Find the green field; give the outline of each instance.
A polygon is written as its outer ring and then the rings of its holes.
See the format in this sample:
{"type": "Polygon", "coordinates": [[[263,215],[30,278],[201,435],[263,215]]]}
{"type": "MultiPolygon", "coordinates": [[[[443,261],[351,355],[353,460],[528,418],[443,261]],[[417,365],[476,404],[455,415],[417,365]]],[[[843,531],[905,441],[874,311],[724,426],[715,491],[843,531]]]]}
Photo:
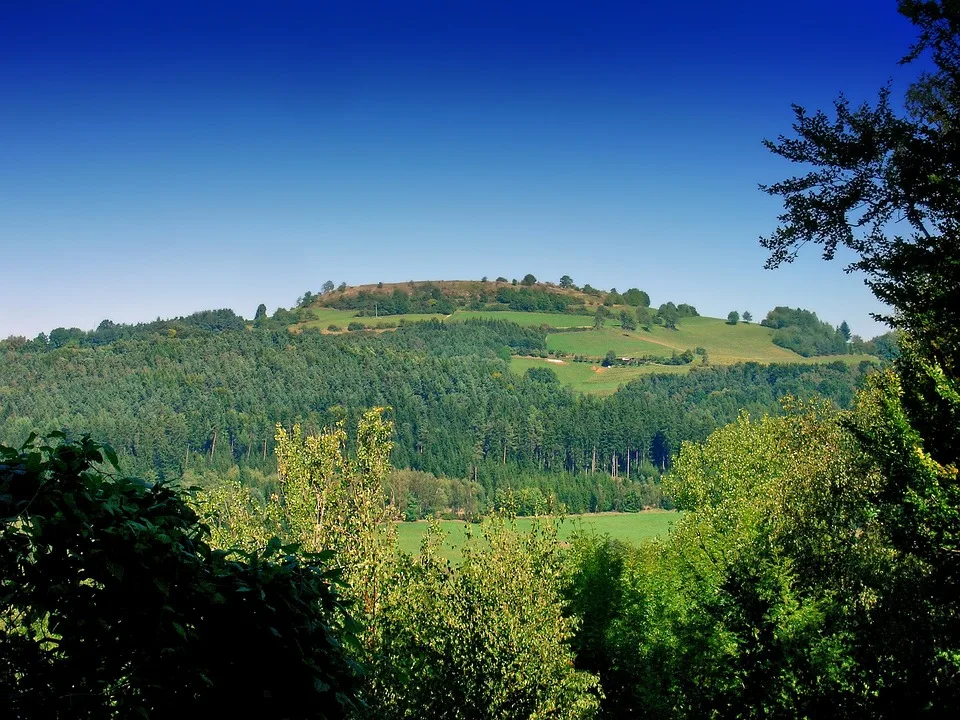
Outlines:
{"type": "MultiPolygon", "coordinates": [[[[638,544],[648,539],[664,535],[678,516],[677,512],[657,511],[649,511],[640,513],[609,513],[588,515],[568,516],[563,519],[560,531],[560,539],[568,539],[576,532],[608,534],[611,538],[634,544],[638,544]]],[[[455,562],[461,558],[461,549],[465,541],[468,527],[475,536],[480,528],[461,521],[440,521],[447,536],[442,546],[445,558],[455,562]]],[[[428,526],[427,521],[398,523],[398,544],[404,552],[415,554],[419,552],[420,542],[428,526]]],[[[519,530],[528,530],[533,522],[530,518],[519,518],[514,522],[519,530]]]]}
{"type": "Polygon", "coordinates": [[[642,330],[624,332],[618,326],[584,332],[552,334],[547,337],[548,349],[565,353],[602,357],[611,349],[619,356],[659,355],[669,357],[672,353],[702,347],[707,349],[710,363],[720,365],[752,361],[762,363],[820,363],[838,360],[856,363],[870,357],[846,355],[806,358],[772,343],[773,329],[758,325],[741,323],[733,326],[718,318],[697,317],[681,319],[677,331],[655,326],[649,332],[642,330]]]}
{"type": "Polygon", "coordinates": [[[444,320],[445,316],[438,314],[410,314],[375,317],[370,316],[358,317],[356,310],[341,310],[323,307],[315,307],[310,309],[316,319],[293,326],[293,329],[313,329],[318,328],[324,331],[331,325],[336,325],[345,330],[350,322],[358,321],[370,328],[375,328],[378,323],[386,323],[399,324],[401,320],[408,322],[428,321],[433,319],[444,320]]]}
{"type": "Polygon", "coordinates": [[[453,315],[452,320],[462,320],[476,318],[510,321],[525,326],[538,326],[545,325],[556,328],[589,327],[593,324],[593,316],[553,313],[523,312],[515,311],[458,311],[453,315]]]}
{"type": "Polygon", "coordinates": [[[600,395],[610,395],[617,391],[619,387],[643,375],[656,374],[681,374],[689,372],[693,365],[659,365],[653,364],[634,367],[617,367],[603,368],[597,363],[575,363],[568,360],[559,362],[539,358],[523,357],[512,357],[511,362],[511,371],[522,375],[527,369],[535,367],[548,367],[554,371],[561,383],[570,387],[575,391],[600,395]]]}
{"type": "MultiPolygon", "coordinates": [[[[592,327],[587,331],[554,333],[547,335],[547,346],[550,351],[601,359],[611,349],[620,357],[650,356],[668,358],[673,354],[702,347],[706,348],[710,365],[726,365],[740,362],[813,364],[837,361],[852,364],[876,359],[866,355],[847,355],[806,358],[772,343],[773,330],[759,325],[742,323],[732,326],[722,319],[704,317],[682,318],[676,331],[653,325],[651,330],[622,331],[618,320],[608,318],[603,329],[592,330],[593,317],[558,313],[533,313],[513,311],[458,311],[448,316],[433,314],[411,314],[380,317],[357,317],[355,311],[316,307],[311,310],[316,318],[291,329],[317,328],[325,332],[331,324],[345,330],[350,322],[358,321],[373,329],[379,322],[393,324],[434,320],[455,321],[478,318],[508,321],[526,326],[563,328],[592,327]]],[[[562,383],[576,391],[600,395],[611,395],[621,386],[640,376],[657,373],[680,374],[688,372],[701,362],[698,356],[692,365],[651,365],[603,368],[597,363],[573,363],[568,359],[558,362],[532,358],[514,358],[510,368],[519,375],[532,367],[547,366],[554,370],[562,383]]],[[[613,308],[615,316],[620,308],[613,308]]]]}

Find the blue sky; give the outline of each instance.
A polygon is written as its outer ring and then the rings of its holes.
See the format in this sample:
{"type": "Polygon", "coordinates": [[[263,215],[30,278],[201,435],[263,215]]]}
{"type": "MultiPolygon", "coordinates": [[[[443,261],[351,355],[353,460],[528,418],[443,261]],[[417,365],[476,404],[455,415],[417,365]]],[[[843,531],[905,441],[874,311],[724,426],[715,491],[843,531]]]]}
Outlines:
{"type": "Polygon", "coordinates": [[[790,130],[791,103],[826,108],[841,90],[853,101],[870,100],[889,79],[900,93],[914,72],[895,65],[915,35],[890,0],[644,3],[420,2],[184,3],[168,2],[6,3],[0,10],[0,243],[6,271],[0,286],[0,335],[33,334],[59,326],[95,327],[103,318],[126,323],[226,306],[249,318],[263,301],[271,312],[330,279],[337,283],[524,276],[556,280],[563,274],[601,288],[641,287],[658,303],[687,301],[709,316],[749,310],[758,318],[775,305],[803,306],[868,337],[884,330],[867,317],[879,306],[857,276],[843,274],[843,257],[825,264],[814,250],[783,270],[765,271],[757,237],[774,229],[780,205],[756,188],[795,172],[761,147],[761,140],[790,130]]]}

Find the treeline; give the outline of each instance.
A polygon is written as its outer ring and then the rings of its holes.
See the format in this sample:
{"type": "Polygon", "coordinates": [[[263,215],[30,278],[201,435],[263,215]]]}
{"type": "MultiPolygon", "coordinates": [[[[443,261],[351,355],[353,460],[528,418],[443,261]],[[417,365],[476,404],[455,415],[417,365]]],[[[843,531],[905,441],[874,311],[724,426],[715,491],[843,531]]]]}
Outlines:
{"type": "Polygon", "coordinates": [[[362,290],[351,296],[343,292],[321,295],[319,305],[337,309],[358,311],[358,315],[392,315],[412,313],[421,314],[451,314],[456,308],[454,302],[442,292],[441,287],[429,283],[420,285],[415,285],[410,293],[398,287],[391,293],[362,290]]]}
{"type": "MultiPolygon", "coordinates": [[[[499,288],[495,296],[495,301],[503,305],[510,310],[528,312],[567,312],[573,309],[583,311],[583,304],[574,302],[569,296],[528,287],[513,288],[509,287],[499,288]]],[[[483,298],[477,298],[484,305],[483,298]]]]}
{"type": "Polygon", "coordinates": [[[395,288],[391,293],[361,290],[354,294],[342,292],[320,295],[316,301],[319,306],[345,310],[356,310],[359,315],[391,315],[411,313],[427,313],[450,314],[458,308],[477,310],[509,310],[527,312],[554,312],[558,313],[583,311],[583,304],[564,294],[528,286],[489,288],[481,283],[469,293],[462,288],[455,292],[445,293],[442,288],[431,283],[413,285],[409,293],[402,288],[395,288]]]}
{"type": "Polygon", "coordinates": [[[150,323],[119,324],[107,319],[103,320],[95,330],[85,331],[78,328],[54,328],[48,335],[41,333],[31,340],[21,336],[12,336],[0,341],[0,349],[30,352],[40,352],[66,347],[96,347],[110,344],[122,340],[147,339],[158,336],[187,338],[228,331],[244,330],[247,322],[230,309],[200,311],[187,316],[164,320],[158,319],[150,323]]]}
{"type": "Polygon", "coordinates": [[[816,313],[798,308],[794,309],[779,306],[768,312],[765,318],[761,321],[761,325],[775,329],[773,343],[807,357],[826,355],[844,354],[848,352],[848,342],[852,337],[845,322],[836,328],[818,318],[816,313]]]}
{"type": "Polygon", "coordinates": [[[275,425],[301,424],[311,433],[342,418],[353,428],[362,408],[389,406],[395,426],[392,465],[471,482],[473,500],[464,509],[488,510],[504,488],[534,487],[577,511],[635,508],[637,496],[654,497],[647,485],[666,467],[682,440],[699,440],[736,417],[742,407],[758,413],[777,412],[780,397],[822,395],[847,408],[868,367],[745,364],[726,368],[698,368],[686,376],[650,376],[629,384],[609,399],[575,395],[551,377],[519,376],[509,371],[509,355],[544,352],[545,333],[508,322],[471,320],[460,324],[420,323],[381,334],[327,335],[256,329],[204,333],[187,337],[156,333],[97,346],[40,347],[9,341],[0,342],[0,440],[17,445],[33,429],[81,428],[115,445],[126,471],[151,479],[179,479],[186,471],[227,473],[234,467],[265,474],[272,472],[275,425]]]}

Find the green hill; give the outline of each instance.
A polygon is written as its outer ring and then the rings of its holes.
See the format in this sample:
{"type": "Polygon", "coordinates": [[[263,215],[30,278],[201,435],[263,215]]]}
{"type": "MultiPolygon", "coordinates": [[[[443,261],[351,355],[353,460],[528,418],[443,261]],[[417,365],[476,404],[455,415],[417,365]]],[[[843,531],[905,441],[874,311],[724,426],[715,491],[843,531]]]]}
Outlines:
{"type": "Polygon", "coordinates": [[[547,282],[526,286],[510,282],[458,281],[413,281],[405,283],[361,285],[334,290],[315,296],[298,312],[300,321],[289,326],[292,331],[314,330],[323,333],[344,333],[348,328],[386,331],[407,323],[435,320],[446,323],[459,322],[474,318],[501,320],[543,329],[547,334],[547,358],[515,357],[511,367],[518,375],[534,367],[551,367],[561,382],[580,392],[607,395],[634,378],[653,373],[685,373],[700,365],[723,366],[741,362],[776,363],[814,363],[833,362],[856,363],[876,360],[870,355],[833,355],[806,357],[773,343],[776,329],[746,322],[732,325],[723,319],[698,316],[679,317],[672,328],[659,324],[633,330],[622,328],[619,318],[623,310],[633,316],[637,308],[626,304],[604,304],[636,295],[566,288],[547,282]],[[604,367],[602,361],[611,350],[622,366],[604,367]],[[599,328],[595,328],[595,313],[603,307],[608,315],[599,328]],[[679,364],[675,357],[689,351],[693,356],[693,362],[679,364]],[[563,311],[542,311],[540,307],[555,307],[563,311]],[[416,312],[396,312],[407,308],[416,312]]]}

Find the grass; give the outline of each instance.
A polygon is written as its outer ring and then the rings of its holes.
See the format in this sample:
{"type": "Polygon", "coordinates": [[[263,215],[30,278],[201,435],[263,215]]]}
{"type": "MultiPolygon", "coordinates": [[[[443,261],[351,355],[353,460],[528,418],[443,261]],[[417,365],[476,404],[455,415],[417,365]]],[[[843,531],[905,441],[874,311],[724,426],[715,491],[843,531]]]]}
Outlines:
{"type": "Polygon", "coordinates": [[[458,311],[453,315],[453,320],[462,320],[476,318],[510,321],[523,326],[538,326],[545,325],[556,328],[588,327],[592,325],[594,319],[590,316],[555,313],[521,312],[516,311],[458,311]]]}
{"type": "Polygon", "coordinates": [[[604,327],[603,329],[580,332],[551,334],[547,338],[548,350],[561,351],[569,355],[584,355],[602,358],[610,349],[620,356],[655,355],[661,357],[669,357],[675,348],[648,339],[645,331],[626,332],[617,327],[604,327]]]}
{"type": "Polygon", "coordinates": [[[362,323],[369,328],[375,328],[378,323],[384,323],[399,324],[401,320],[408,322],[428,321],[434,319],[443,320],[445,316],[438,314],[410,314],[374,317],[370,316],[357,317],[357,310],[343,310],[321,307],[312,308],[315,319],[294,326],[294,329],[318,328],[326,332],[329,325],[336,325],[345,331],[350,322],[357,321],[362,323]]]}
{"type": "Polygon", "coordinates": [[[649,332],[641,329],[624,333],[618,326],[584,332],[552,334],[547,339],[548,349],[602,358],[608,350],[613,350],[619,356],[655,355],[667,357],[676,352],[702,347],[707,348],[710,364],[724,365],[750,361],[762,363],[822,363],[837,360],[855,363],[870,357],[845,355],[806,358],[772,343],[773,329],[758,325],[740,323],[733,326],[718,318],[697,317],[681,319],[677,331],[655,326],[649,332]]]}
{"type": "MultiPolygon", "coordinates": [[[[646,540],[666,534],[678,516],[677,512],[656,511],[638,513],[609,513],[568,516],[563,519],[560,530],[560,539],[567,540],[577,531],[590,533],[607,534],[612,538],[637,545],[646,540]]],[[[454,563],[462,559],[462,548],[465,542],[468,526],[476,536],[478,526],[459,521],[441,521],[441,525],[447,536],[443,544],[443,556],[454,563]]],[[[409,523],[405,522],[397,524],[399,547],[406,553],[415,554],[419,552],[420,541],[429,526],[425,521],[409,523]]],[[[518,530],[526,532],[534,521],[529,518],[519,518],[514,522],[518,530]]]]}
{"type": "Polygon", "coordinates": [[[535,367],[548,367],[554,371],[561,383],[578,392],[588,393],[603,396],[613,394],[623,385],[643,375],[654,374],[683,374],[689,372],[691,365],[670,366],[666,365],[647,365],[636,367],[617,367],[603,368],[599,364],[575,363],[568,360],[561,363],[551,362],[545,359],[524,357],[512,357],[511,362],[511,370],[518,374],[524,373],[527,369],[535,367]]]}
{"type": "MultiPolygon", "coordinates": [[[[622,331],[617,319],[607,319],[603,329],[551,334],[547,336],[547,349],[571,355],[581,355],[600,359],[611,349],[619,356],[650,356],[668,358],[675,352],[702,347],[707,348],[710,365],[727,365],[739,362],[815,364],[837,361],[852,364],[877,359],[864,355],[846,355],[806,358],[772,343],[773,330],[759,325],[742,323],[732,326],[717,318],[698,317],[681,319],[678,331],[655,326],[650,330],[622,331]]],[[[292,329],[318,328],[325,333],[331,324],[345,330],[351,321],[358,321],[373,329],[378,322],[394,324],[434,320],[458,321],[473,318],[495,319],[514,322],[525,326],[565,328],[592,326],[593,317],[556,313],[531,313],[512,311],[457,311],[451,316],[432,314],[412,314],[380,317],[357,317],[355,311],[313,307],[315,319],[296,326],[292,329]]],[[[681,374],[700,364],[697,356],[693,364],[680,366],[660,365],[603,368],[598,364],[565,362],[555,363],[533,358],[514,358],[510,367],[520,375],[531,367],[552,367],[562,384],[580,392],[601,395],[611,395],[621,386],[640,376],[659,373],[681,374]]],[[[620,308],[611,310],[616,317],[620,308]]]]}

